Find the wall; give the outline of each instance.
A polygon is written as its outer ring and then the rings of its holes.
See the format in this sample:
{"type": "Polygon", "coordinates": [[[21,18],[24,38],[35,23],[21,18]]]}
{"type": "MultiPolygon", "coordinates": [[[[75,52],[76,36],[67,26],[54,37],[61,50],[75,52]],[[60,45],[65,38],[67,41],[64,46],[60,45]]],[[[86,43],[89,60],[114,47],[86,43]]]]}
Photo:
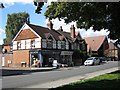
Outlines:
{"type": "Polygon", "coordinates": [[[21,67],[21,62],[26,62],[27,66],[29,66],[29,50],[16,50],[18,51],[13,51],[13,64],[16,68],[17,65],[17,67],[21,67]]]}
{"type": "MultiPolygon", "coordinates": [[[[11,53],[9,54],[4,54],[4,59],[5,67],[12,66],[13,58],[13,54],[11,53]],[[10,63],[10,64],[7,63],[11,62],[10,63]]],[[[2,66],[2,54],[0,54],[0,63],[2,66]]]]}
{"type": "Polygon", "coordinates": [[[5,45],[4,48],[5,49],[7,50],[7,53],[10,52],[10,45],[5,45]]]}

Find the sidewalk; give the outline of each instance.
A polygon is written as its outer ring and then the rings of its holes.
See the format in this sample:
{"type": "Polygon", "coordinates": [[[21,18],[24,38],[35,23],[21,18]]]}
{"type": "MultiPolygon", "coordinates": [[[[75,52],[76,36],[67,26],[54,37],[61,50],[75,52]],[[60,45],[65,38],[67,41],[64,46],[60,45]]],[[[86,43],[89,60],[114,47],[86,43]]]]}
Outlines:
{"type": "Polygon", "coordinates": [[[6,76],[19,75],[27,74],[35,72],[41,72],[54,70],[56,68],[51,67],[47,67],[35,68],[19,67],[20,68],[6,67],[2,67],[4,68],[0,69],[0,73],[1,71],[3,72],[1,73],[0,74],[2,74],[1,76],[6,76]]]}

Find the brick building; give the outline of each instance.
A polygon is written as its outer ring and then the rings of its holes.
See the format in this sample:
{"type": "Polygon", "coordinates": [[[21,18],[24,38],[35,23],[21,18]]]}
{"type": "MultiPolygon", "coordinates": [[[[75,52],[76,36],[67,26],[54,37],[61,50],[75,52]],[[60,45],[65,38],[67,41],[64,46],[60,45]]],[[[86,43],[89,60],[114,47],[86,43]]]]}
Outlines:
{"type": "Polygon", "coordinates": [[[108,40],[106,36],[96,36],[94,37],[86,37],[85,40],[87,44],[87,52],[92,56],[100,56],[101,57],[107,55],[109,47],[108,42],[108,40]]]}
{"type": "MultiPolygon", "coordinates": [[[[23,65],[27,66],[28,67],[32,67],[34,64],[36,60],[40,62],[42,66],[50,66],[52,60],[56,60],[60,63],[61,63],[65,64],[70,65],[74,62],[72,59],[72,55],[74,50],[78,49],[79,50],[86,51],[86,45],[85,40],[81,38],[81,36],[79,32],[75,32],[75,28],[73,24],[70,28],[70,34],[69,32],[65,32],[62,28],[61,26],[59,30],[55,30],[54,31],[52,22],[51,21],[46,25],[49,27],[44,27],[31,24],[27,24],[25,23],[17,34],[12,41],[12,47],[3,47],[6,49],[10,51],[11,52],[12,60],[9,60],[9,61],[6,59],[5,63],[10,64],[9,66],[13,66],[17,67],[23,65]]],[[[6,67],[6,64],[5,65],[6,67]]]]}

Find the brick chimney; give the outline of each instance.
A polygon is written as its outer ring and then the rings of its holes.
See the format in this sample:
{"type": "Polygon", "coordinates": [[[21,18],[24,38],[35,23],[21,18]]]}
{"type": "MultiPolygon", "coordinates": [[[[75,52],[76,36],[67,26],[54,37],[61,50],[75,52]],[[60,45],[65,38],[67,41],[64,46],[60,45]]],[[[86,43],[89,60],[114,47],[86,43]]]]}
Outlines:
{"type": "Polygon", "coordinates": [[[70,29],[71,37],[74,38],[75,38],[75,29],[74,25],[71,25],[70,29]]]}
{"type": "Polygon", "coordinates": [[[51,31],[53,29],[53,25],[52,21],[48,21],[47,26],[51,31]]]}
{"type": "Polygon", "coordinates": [[[62,26],[60,26],[59,30],[62,31],[63,31],[62,26]]]}

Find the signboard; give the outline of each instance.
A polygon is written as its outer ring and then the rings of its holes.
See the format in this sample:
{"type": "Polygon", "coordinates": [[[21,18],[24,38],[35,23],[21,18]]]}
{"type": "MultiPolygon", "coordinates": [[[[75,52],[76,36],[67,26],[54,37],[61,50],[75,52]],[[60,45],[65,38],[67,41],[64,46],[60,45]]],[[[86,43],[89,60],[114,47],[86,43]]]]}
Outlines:
{"type": "Polygon", "coordinates": [[[71,51],[61,51],[61,55],[72,55],[74,53],[71,51]]]}

